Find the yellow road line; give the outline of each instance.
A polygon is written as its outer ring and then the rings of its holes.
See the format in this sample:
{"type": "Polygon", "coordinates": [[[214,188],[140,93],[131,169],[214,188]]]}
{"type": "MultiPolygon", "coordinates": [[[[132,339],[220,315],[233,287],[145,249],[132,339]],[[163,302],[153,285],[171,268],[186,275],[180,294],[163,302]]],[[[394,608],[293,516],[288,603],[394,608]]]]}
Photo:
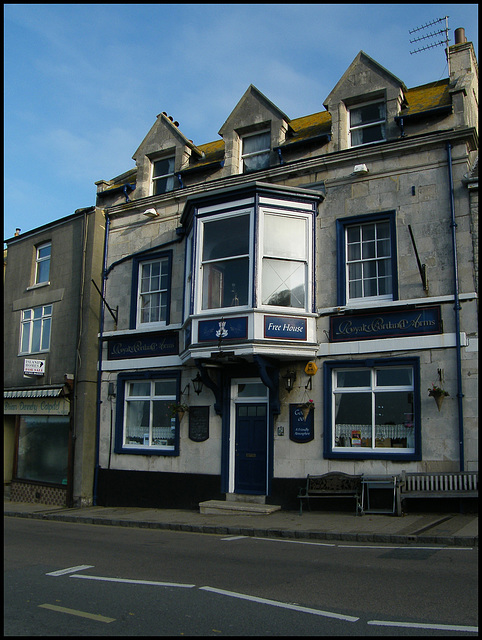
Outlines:
{"type": "Polygon", "coordinates": [[[55,605],[47,604],[42,604],[38,607],[69,614],[90,619],[101,622],[108,623],[115,621],[115,619],[95,614],[80,611],[68,608],[55,605]]]}

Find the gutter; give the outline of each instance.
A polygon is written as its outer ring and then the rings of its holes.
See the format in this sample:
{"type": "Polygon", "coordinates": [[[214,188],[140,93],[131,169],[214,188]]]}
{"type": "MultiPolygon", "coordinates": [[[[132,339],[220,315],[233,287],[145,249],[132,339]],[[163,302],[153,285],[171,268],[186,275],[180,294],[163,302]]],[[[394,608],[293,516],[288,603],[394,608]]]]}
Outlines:
{"type": "Polygon", "coordinates": [[[461,359],[460,324],[460,308],[458,280],[458,267],[456,237],[456,230],[454,194],[451,145],[448,141],[446,144],[448,167],[449,189],[451,219],[453,262],[455,313],[456,360],[457,374],[457,390],[458,412],[459,442],[459,470],[464,472],[464,433],[463,410],[462,374],[461,359]]]}

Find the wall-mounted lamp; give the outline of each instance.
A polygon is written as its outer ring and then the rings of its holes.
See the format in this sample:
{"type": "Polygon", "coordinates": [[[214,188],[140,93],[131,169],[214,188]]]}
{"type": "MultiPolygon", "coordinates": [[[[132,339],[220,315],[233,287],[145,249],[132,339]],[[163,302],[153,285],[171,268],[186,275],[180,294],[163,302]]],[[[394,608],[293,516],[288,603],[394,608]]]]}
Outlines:
{"type": "Polygon", "coordinates": [[[368,173],[369,171],[366,165],[367,164],[359,164],[354,167],[352,175],[363,175],[368,173]]]}
{"type": "Polygon", "coordinates": [[[155,208],[150,208],[143,212],[143,214],[144,216],[154,218],[159,216],[159,215],[155,208]]]}
{"type": "Polygon", "coordinates": [[[203,382],[200,376],[199,371],[194,379],[192,379],[193,386],[195,393],[199,395],[201,393],[203,386],[203,382]]]}
{"type": "Polygon", "coordinates": [[[282,377],[284,381],[285,390],[289,392],[293,389],[294,385],[294,382],[296,378],[296,372],[294,371],[289,371],[283,376],[282,377]]]}

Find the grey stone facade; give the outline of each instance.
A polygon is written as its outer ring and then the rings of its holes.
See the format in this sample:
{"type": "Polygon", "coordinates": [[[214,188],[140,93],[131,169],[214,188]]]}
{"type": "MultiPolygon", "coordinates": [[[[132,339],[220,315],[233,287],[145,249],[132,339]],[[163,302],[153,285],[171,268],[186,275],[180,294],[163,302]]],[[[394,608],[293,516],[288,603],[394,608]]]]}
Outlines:
{"type": "Polygon", "coordinates": [[[100,210],[90,207],[39,228],[16,235],[6,241],[7,251],[4,286],[4,483],[11,484],[12,500],[53,504],[86,506],[92,504],[95,455],[97,388],[98,335],[100,320],[101,299],[91,280],[101,285],[102,262],[104,242],[104,219],[100,210]],[[37,253],[41,246],[46,246],[49,266],[46,277],[36,276],[37,253]],[[33,374],[30,363],[43,363],[43,370],[33,374]],[[37,331],[43,331],[40,343],[36,342],[37,331]],[[31,337],[30,344],[26,337],[29,323],[31,337]],[[26,322],[31,317],[34,324],[26,322]]]}
{"type": "MultiPolygon", "coordinates": [[[[100,503],[195,506],[197,501],[234,493],[263,495],[267,500],[290,506],[301,478],[333,470],[370,474],[399,474],[402,469],[414,471],[477,470],[478,289],[477,64],[471,42],[450,47],[450,78],[412,89],[361,51],[326,99],[321,112],[292,120],[251,85],[220,129],[218,141],[196,147],[168,115],[161,113],[133,156],[137,167],[114,179],[97,183],[97,204],[108,220],[106,300],[118,310],[117,323],[104,311],[99,450],[95,484],[100,503]],[[238,464],[244,406],[268,408],[260,467],[238,464]],[[142,279],[150,262],[166,269],[165,314],[156,321],[143,322],[139,311],[142,279]],[[168,396],[155,395],[156,380],[176,382],[175,400],[189,406],[188,415],[171,417],[172,440],[155,436],[157,405],[165,408],[168,396]],[[248,171],[247,136],[256,136],[270,147],[255,150],[255,171],[248,171]],[[195,407],[210,407],[202,438],[195,435],[195,407]],[[311,399],[316,407],[301,430],[296,406],[311,399]],[[269,268],[288,285],[277,296],[265,297],[271,285],[269,268]],[[435,384],[448,392],[440,412],[428,391],[435,384]],[[385,261],[369,257],[371,232],[377,233],[377,252],[387,251],[385,261]],[[243,396],[249,382],[262,381],[261,395],[243,396]],[[366,382],[347,385],[344,374],[359,373],[366,382]],[[285,389],[286,374],[296,373],[292,390],[285,389]],[[250,484],[250,468],[261,474],[259,484],[250,484]],[[304,373],[308,361],[319,368],[313,377],[304,373]],[[205,383],[199,395],[193,389],[196,376],[205,383]],[[150,405],[150,418],[133,416],[150,405]],[[273,237],[286,232],[285,249],[273,237]],[[364,255],[350,258],[357,242],[364,255]],[[366,293],[376,280],[377,293],[366,293]],[[140,392],[140,379],[150,391],[140,392]],[[210,237],[218,229],[217,245],[210,237]]],[[[154,294],[142,298],[151,310],[154,294]]]]}

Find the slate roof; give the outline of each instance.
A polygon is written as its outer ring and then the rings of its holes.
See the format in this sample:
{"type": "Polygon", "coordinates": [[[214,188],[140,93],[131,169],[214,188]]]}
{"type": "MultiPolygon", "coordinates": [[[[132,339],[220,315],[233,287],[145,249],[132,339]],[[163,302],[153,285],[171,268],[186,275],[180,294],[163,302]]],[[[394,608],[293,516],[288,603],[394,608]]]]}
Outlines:
{"type": "MultiPolygon", "coordinates": [[[[451,98],[449,92],[449,78],[406,90],[405,95],[407,105],[403,112],[404,116],[418,114],[434,109],[451,105],[451,98]]],[[[291,120],[289,124],[293,133],[280,148],[298,141],[307,141],[321,135],[331,133],[331,114],[326,110],[291,120]]],[[[197,146],[204,153],[204,157],[193,165],[197,167],[206,166],[212,163],[222,161],[224,152],[224,143],[222,139],[218,141],[197,146]]]]}
{"type": "MultiPolygon", "coordinates": [[[[402,113],[403,117],[418,115],[444,107],[451,107],[451,98],[449,90],[449,78],[405,90],[406,103],[402,113]]],[[[328,111],[324,110],[310,115],[300,117],[289,121],[289,125],[291,134],[279,148],[282,149],[299,142],[308,144],[321,136],[331,134],[331,115],[328,111]]],[[[195,146],[198,158],[193,161],[189,168],[182,170],[182,174],[200,170],[208,170],[213,169],[224,161],[224,143],[223,139],[195,146]]],[[[116,184],[110,187],[110,189],[120,186],[116,184]]]]}

